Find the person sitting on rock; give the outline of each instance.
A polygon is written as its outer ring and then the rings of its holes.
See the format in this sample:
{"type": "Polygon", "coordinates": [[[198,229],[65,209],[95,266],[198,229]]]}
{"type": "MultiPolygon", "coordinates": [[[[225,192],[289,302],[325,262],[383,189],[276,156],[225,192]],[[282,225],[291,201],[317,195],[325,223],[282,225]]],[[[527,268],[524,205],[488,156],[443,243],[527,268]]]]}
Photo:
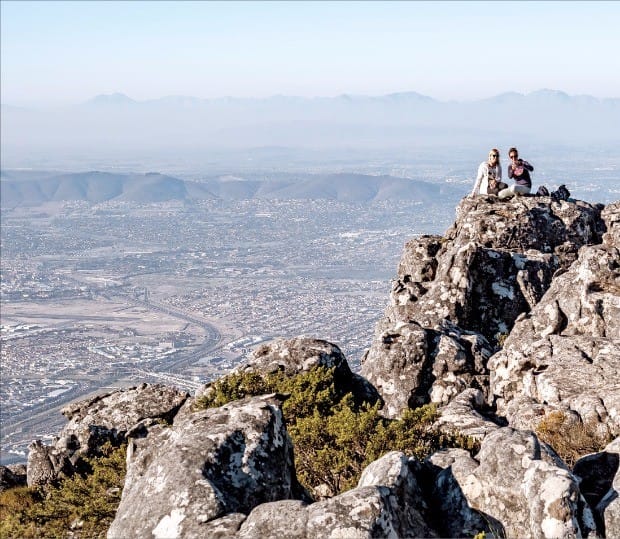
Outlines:
{"type": "Polygon", "coordinates": [[[481,163],[479,167],[475,184],[471,195],[484,194],[492,194],[497,195],[501,189],[507,187],[506,183],[501,182],[502,174],[500,162],[500,154],[498,149],[494,148],[489,153],[488,160],[481,163]]]}
{"type": "Polygon", "coordinates": [[[530,194],[532,182],[530,174],[534,169],[533,165],[522,159],[520,159],[517,148],[513,147],[509,151],[509,155],[511,162],[508,166],[508,177],[515,180],[515,184],[501,190],[498,195],[500,199],[503,199],[511,197],[517,194],[530,194]]]}

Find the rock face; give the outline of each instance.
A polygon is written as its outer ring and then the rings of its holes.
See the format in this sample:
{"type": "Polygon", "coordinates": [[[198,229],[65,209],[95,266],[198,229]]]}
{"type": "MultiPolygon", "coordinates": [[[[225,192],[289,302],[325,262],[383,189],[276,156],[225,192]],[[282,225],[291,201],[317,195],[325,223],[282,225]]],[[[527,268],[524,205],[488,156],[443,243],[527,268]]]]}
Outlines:
{"type": "Polygon", "coordinates": [[[230,513],[248,513],[258,504],[300,496],[301,490],[297,485],[293,461],[293,448],[284,424],[279,401],[272,395],[234,402],[221,408],[209,409],[182,416],[171,427],[152,430],[146,438],[134,441],[129,452],[126,481],[117,515],[108,532],[108,538],[145,537],[173,538],[202,536],[204,524],[230,513]]]}
{"type": "Polygon", "coordinates": [[[107,442],[117,446],[129,437],[145,435],[149,427],[161,421],[170,421],[189,396],[186,392],[182,392],[167,386],[156,384],[143,384],[139,386],[101,395],[69,405],[61,411],[70,420],[52,445],[48,446],[39,441],[33,442],[29,447],[27,477],[29,486],[37,486],[52,483],[61,477],[70,476],[78,470],[81,457],[97,455],[101,447],[107,442]]]}
{"type": "Polygon", "coordinates": [[[444,237],[426,236],[411,241],[406,245],[384,317],[378,324],[375,340],[362,362],[362,374],[375,385],[386,404],[385,414],[395,418],[407,407],[429,402],[445,404],[465,389],[472,388],[487,392],[488,359],[495,350],[494,345],[509,333],[518,317],[528,312],[538,303],[549,287],[553,276],[559,269],[568,267],[583,244],[600,242],[605,227],[600,217],[602,206],[594,206],[581,202],[544,202],[538,197],[520,197],[510,202],[500,202],[494,197],[465,198],[457,209],[457,220],[444,237]]]}
{"type": "Polygon", "coordinates": [[[581,249],[578,260],[563,274],[556,277],[541,302],[520,319],[507,339],[504,348],[490,360],[492,394],[499,413],[506,416],[511,422],[534,428],[542,415],[555,410],[577,415],[583,422],[596,423],[600,432],[620,436],[620,292],[620,254],[616,246],[598,245],[581,249]]]}
{"type": "Polygon", "coordinates": [[[519,431],[506,427],[493,432],[484,439],[481,449],[474,459],[462,451],[429,460],[444,471],[437,475],[433,501],[439,504],[441,512],[447,515],[458,515],[455,521],[446,521],[446,527],[443,531],[450,536],[462,536],[464,531],[468,534],[480,526],[500,537],[543,537],[547,538],[584,536],[596,529],[592,513],[580,493],[578,480],[568,471],[555,453],[539,441],[533,433],[526,431],[519,431]],[[473,508],[479,515],[470,513],[473,508]]]}

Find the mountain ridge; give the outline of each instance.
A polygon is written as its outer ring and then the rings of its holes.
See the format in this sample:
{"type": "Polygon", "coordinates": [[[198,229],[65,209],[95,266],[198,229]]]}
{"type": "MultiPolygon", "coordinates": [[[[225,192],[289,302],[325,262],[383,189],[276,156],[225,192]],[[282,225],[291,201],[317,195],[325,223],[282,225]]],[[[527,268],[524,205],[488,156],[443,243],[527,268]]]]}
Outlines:
{"type": "Polygon", "coordinates": [[[17,108],[2,104],[2,153],[5,161],[16,155],[27,162],[34,153],[44,155],[47,161],[61,154],[102,156],[119,153],[148,152],[158,155],[161,151],[188,152],[205,152],[211,149],[235,149],[269,145],[329,150],[351,148],[377,150],[410,147],[489,147],[526,141],[530,145],[541,144],[616,146],[620,145],[620,99],[573,96],[553,90],[543,90],[524,95],[513,93],[472,101],[442,101],[413,92],[402,92],[376,96],[357,96],[345,94],[334,97],[317,97],[273,96],[266,98],[232,98],[202,99],[189,96],[169,96],[153,100],[137,101],[123,94],[99,95],[85,103],[55,108],[17,108]]]}
{"type": "Polygon", "coordinates": [[[108,201],[129,201],[140,203],[213,199],[235,200],[256,198],[305,199],[325,199],[349,202],[371,202],[385,200],[411,200],[428,201],[440,196],[457,192],[453,187],[416,180],[385,175],[377,176],[344,173],[307,175],[298,180],[263,180],[238,178],[235,182],[225,176],[206,179],[202,181],[185,180],[154,172],[142,174],[123,174],[95,171],[46,175],[40,179],[33,179],[34,172],[29,171],[23,174],[26,179],[19,180],[16,171],[3,171],[0,186],[2,207],[35,206],[46,202],[75,200],[97,203],[108,201]]]}

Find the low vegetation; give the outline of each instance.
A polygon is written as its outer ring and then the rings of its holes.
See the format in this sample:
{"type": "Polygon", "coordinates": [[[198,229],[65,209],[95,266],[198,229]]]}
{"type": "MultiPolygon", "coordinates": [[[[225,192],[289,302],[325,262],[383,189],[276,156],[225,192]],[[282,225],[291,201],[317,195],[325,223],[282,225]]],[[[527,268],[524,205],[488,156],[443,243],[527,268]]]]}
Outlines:
{"type": "Polygon", "coordinates": [[[91,473],[75,476],[61,481],[58,486],[44,490],[22,487],[10,489],[0,494],[0,537],[17,539],[40,538],[104,538],[107,530],[113,519],[119,503],[125,474],[125,446],[116,449],[108,445],[103,448],[102,456],[86,460],[91,473]]]}
{"type": "MultiPolygon", "coordinates": [[[[379,414],[379,403],[357,402],[352,393],[338,388],[334,382],[333,370],[317,368],[291,377],[281,373],[262,376],[256,373],[231,374],[212,384],[207,394],[196,400],[195,409],[217,407],[244,397],[276,392],[288,396],[283,405],[283,411],[294,446],[298,480],[317,498],[334,496],[355,486],[364,467],[390,450],[399,450],[421,459],[442,447],[455,446],[477,451],[476,443],[469,438],[441,433],[432,426],[438,414],[432,405],[405,412],[401,420],[387,420],[379,414]]],[[[85,460],[87,473],[62,480],[58,485],[44,490],[21,487],[10,489],[0,494],[0,538],[103,538],[114,516],[119,503],[124,480],[126,447],[116,448],[106,445],[100,457],[85,460]]]]}
{"type": "Polygon", "coordinates": [[[594,422],[582,422],[568,415],[562,411],[554,411],[547,414],[538,424],[536,430],[539,439],[551,446],[567,465],[571,469],[579,458],[587,454],[601,451],[613,439],[608,435],[601,435],[597,428],[598,424],[594,422]]]}
{"type": "Polygon", "coordinates": [[[283,405],[283,411],[294,446],[297,476],[300,482],[317,498],[336,495],[355,486],[364,467],[390,450],[399,450],[421,459],[442,447],[453,446],[476,450],[476,443],[471,439],[456,435],[446,435],[433,428],[437,413],[433,406],[426,406],[406,412],[401,420],[387,420],[379,414],[379,403],[356,402],[352,393],[339,390],[334,383],[333,370],[319,367],[292,377],[279,373],[262,376],[253,372],[232,374],[221,379],[212,385],[206,395],[196,401],[196,408],[216,407],[239,398],[273,392],[290,395],[283,405]]]}

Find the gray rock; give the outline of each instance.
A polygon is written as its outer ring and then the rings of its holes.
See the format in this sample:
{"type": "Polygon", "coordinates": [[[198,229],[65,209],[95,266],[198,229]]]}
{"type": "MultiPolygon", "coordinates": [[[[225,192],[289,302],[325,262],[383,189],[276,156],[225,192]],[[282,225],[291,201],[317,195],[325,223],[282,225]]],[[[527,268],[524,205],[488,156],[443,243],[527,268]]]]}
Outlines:
{"type": "Polygon", "coordinates": [[[362,360],[362,372],[378,390],[384,401],[383,413],[388,417],[399,417],[405,409],[431,402],[444,405],[464,390],[472,387],[486,392],[488,387],[488,372],[486,363],[494,350],[482,335],[462,330],[447,320],[443,320],[434,328],[423,328],[417,323],[399,323],[380,335],[362,360]]]}
{"type": "Polygon", "coordinates": [[[356,488],[335,497],[305,506],[300,502],[294,503],[281,501],[259,506],[250,514],[235,537],[270,538],[282,537],[293,538],[361,538],[370,539],[378,537],[396,539],[403,537],[424,536],[415,534],[400,535],[399,528],[397,501],[388,487],[378,486],[369,486],[356,488]]]}
{"type": "Polygon", "coordinates": [[[353,489],[336,497],[312,504],[308,507],[307,536],[313,538],[323,537],[327,538],[368,539],[379,537],[389,539],[399,539],[397,512],[397,501],[388,487],[376,486],[367,486],[353,489]]]}
{"type": "Polygon", "coordinates": [[[386,454],[366,467],[362,473],[357,488],[362,488],[372,486],[384,486],[390,488],[397,501],[395,508],[396,517],[394,521],[399,537],[437,537],[435,530],[431,528],[427,522],[429,509],[425,500],[425,495],[420,484],[420,478],[423,473],[421,464],[413,458],[409,458],[402,452],[393,451],[386,454]]]}
{"type": "Polygon", "coordinates": [[[550,286],[554,274],[574,261],[581,246],[601,241],[605,226],[601,218],[602,205],[594,206],[580,201],[543,203],[539,197],[520,197],[511,201],[499,201],[493,197],[464,198],[457,209],[457,219],[444,237],[424,236],[406,244],[384,317],[378,324],[372,345],[362,361],[361,373],[375,386],[386,403],[385,415],[396,418],[406,407],[431,402],[445,405],[467,388],[480,389],[486,395],[488,385],[486,360],[494,351],[493,347],[511,331],[517,319],[537,305],[550,286]]]}
{"type": "Polygon", "coordinates": [[[573,471],[574,475],[579,479],[581,492],[588,503],[594,510],[595,519],[603,536],[609,538],[620,537],[620,436],[612,442],[601,452],[585,456],[576,462],[573,471]]]}
{"type": "MultiPolygon", "coordinates": [[[[438,475],[435,501],[440,493],[445,501],[440,501],[444,513],[448,519],[467,506],[484,515],[491,524],[491,531],[504,537],[583,537],[596,529],[592,513],[580,493],[578,481],[563,465],[555,453],[544,444],[540,443],[533,433],[505,427],[490,433],[484,440],[475,461],[471,460],[462,452],[457,453],[447,469],[438,475]],[[455,500],[453,506],[447,503],[451,499],[455,500]],[[467,501],[465,506],[462,497],[467,501]]],[[[473,518],[461,517],[468,533],[480,523],[473,518]]]]}
{"type": "MultiPolygon", "coordinates": [[[[298,489],[294,470],[292,444],[284,425],[279,402],[272,394],[234,402],[220,408],[203,410],[177,418],[170,428],[153,429],[146,437],[135,441],[128,453],[128,469],[121,501],[115,519],[108,532],[108,538],[151,536],[165,538],[202,536],[207,523],[231,513],[248,513],[257,505],[267,502],[295,497],[298,489]]],[[[223,526],[221,522],[217,525],[222,530],[235,524],[223,526]]]]}
{"type": "Polygon", "coordinates": [[[69,477],[80,470],[82,457],[98,455],[102,446],[107,443],[118,446],[130,436],[145,436],[149,428],[161,421],[170,421],[189,396],[189,393],[179,391],[174,388],[158,384],[143,384],[139,386],[104,394],[70,404],[61,411],[70,420],[50,447],[37,440],[29,445],[27,480],[29,486],[41,486],[54,483],[62,477],[69,477]]]}
{"type": "MultiPolygon", "coordinates": [[[[233,373],[254,372],[261,374],[267,374],[281,371],[289,376],[294,376],[303,372],[307,372],[316,367],[334,368],[333,376],[336,390],[343,393],[352,392],[358,402],[365,402],[374,403],[381,398],[374,386],[363,377],[352,372],[344,355],[337,346],[324,340],[302,337],[298,337],[291,339],[276,339],[257,348],[249,360],[232,371],[233,373]]],[[[207,384],[196,395],[208,394],[211,390],[212,384],[207,384]]]]}
{"type": "Polygon", "coordinates": [[[462,245],[470,241],[474,241],[488,248],[503,249],[513,252],[523,253],[531,249],[545,253],[555,253],[560,259],[561,266],[567,268],[574,260],[580,246],[599,243],[605,228],[600,217],[603,205],[598,204],[594,205],[578,200],[553,202],[536,197],[519,197],[507,202],[491,197],[484,196],[464,198],[456,209],[457,217],[455,223],[446,233],[446,240],[457,241],[462,245]]]}
{"type": "Polygon", "coordinates": [[[18,465],[0,466],[0,493],[8,489],[21,486],[26,486],[27,482],[27,477],[26,466],[20,464],[18,465]]]}
{"type": "Polygon", "coordinates": [[[75,469],[69,456],[64,450],[58,450],[54,447],[43,444],[40,440],[34,440],[28,447],[29,450],[27,464],[27,486],[33,487],[45,486],[55,484],[60,478],[69,477],[74,473],[75,469]]]}
{"type": "Polygon", "coordinates": [[[304,337],[299,337],[291,339],[276,339],[259,347],[254,351],[253,356],[247,363],[239,367],[235,371],[252,371],[266,374],[283,370],[286,374],[293,375],[308,371],[315,367],[320,366],[328,368],[335,368],[338,377],[346,378],[351,376],[351,372],[345,357],[338,347],[326,341],[304,337]]]}
{"type": "Polygon", "coordinates": [[[445,449],[434,454],[425,461],[434,469],[434,477],[430,494],[428,496],[429,504],[433,507],[434,523],[442,537],[473,537],[482,532],[493,537],[506,537],[503,525],[491,516],[473,508],[464,494],[459,483],[464,481],[467,476],[475,471],[479,464],[468,452],[462,449],[445,449]]]}
{"type": "Polygon", "coordinates": [[[439,408],[440,416],[434,425],[436,427],[443,432],[448,434],[453,433],[459,433],[480,440],[484,438],[489,433],[500,428],[500,425],[490,417],[486,404],[483,392],[476,389],[470,388],[465,390],[455,398],[449,402],[446,406],[439,408]]]}
{"type": "Polygon", "coordinates": [[[232,513],[206,523],[201,526],[199,536],[194,535],[190,535],[190,537],[203,537],[211,539],[229,539],[237,536],[235,535],[246,518],[246,515],[242,513],[232,513]]]}
{"type": "Polygon", "coordinates": [[[492,342],[501,334],[507,334],[520,313],[528,311],[543,295],[550,283],[553,275],[560,266],[558,256],[531,251],[520,253],[488,248],[476,242],[465,243],[453,242],[446,245],[439,260],[435,280],[431,283],[423,283],[427,290],[421,297],[411,293],[412,282],[405,283],[409,277],[399,275],[393,286],[390,305],[386,311],[386,321],[390,323],[416,321],[424,327],[432,327],[447,318],[463,329],[479,333],[492,342]]]}
{"type": "Polygon", "coordinates": [[[564,273],[556,277],[544,297],[529,314],[518,321],[505,343],[504,348],[489,360],[491,390],[498,413],[506,416],[511,424],[524,426],[525,418],[531,419],[530,428],[535,428],[542,416],[550,411],[557,410],[578,414],[582,421],[596,425],[601,435],[620,435],[620,256],[616,246],[582,247],[577,261],[564,273]]]}
{"type": "Polygon", "coordinates": [[[308,515],[306,502],[296,500],[283,500],[277,502],[265,503],[255,507],[242,524],[236,537],[244,539],[270,539],[293,538],[307,538],[306,532],[308,515]]]}
{"type": "Polygon", "coordinates": [[[66,406],[62,411],[69,421],[62,431],[55,445],[57,449],[65,449],[90,455],[97,454],[102,445],[109,441],[115,445],[125,440],[128,434],[135,436],[141,431],[145,432],[148,426],[160,420],[171,422],[176,413],[190,395],[171,387],[159,384],[141,384],[141,385],[104,394],[66,406]]]}
{"type": "Polygon", "coordinates": [[[259,505],[247,517],[234,537],[245,538],[312,538],[316,537],[369,538],[437,537],[436,533],[425,521],[428,510],[418,479],[422,465],[399,452],[391,452],[369,465],[363,472],[357,487],[340,495],[308,505],[300,501],[281,501],[259,505]]]}
{"type": "Polygon", "coordinates": [[[607,205],[600,214],[606,226],[606,231],[603,237],[603,245],[620,247],[620,200],[607,205]]]}

